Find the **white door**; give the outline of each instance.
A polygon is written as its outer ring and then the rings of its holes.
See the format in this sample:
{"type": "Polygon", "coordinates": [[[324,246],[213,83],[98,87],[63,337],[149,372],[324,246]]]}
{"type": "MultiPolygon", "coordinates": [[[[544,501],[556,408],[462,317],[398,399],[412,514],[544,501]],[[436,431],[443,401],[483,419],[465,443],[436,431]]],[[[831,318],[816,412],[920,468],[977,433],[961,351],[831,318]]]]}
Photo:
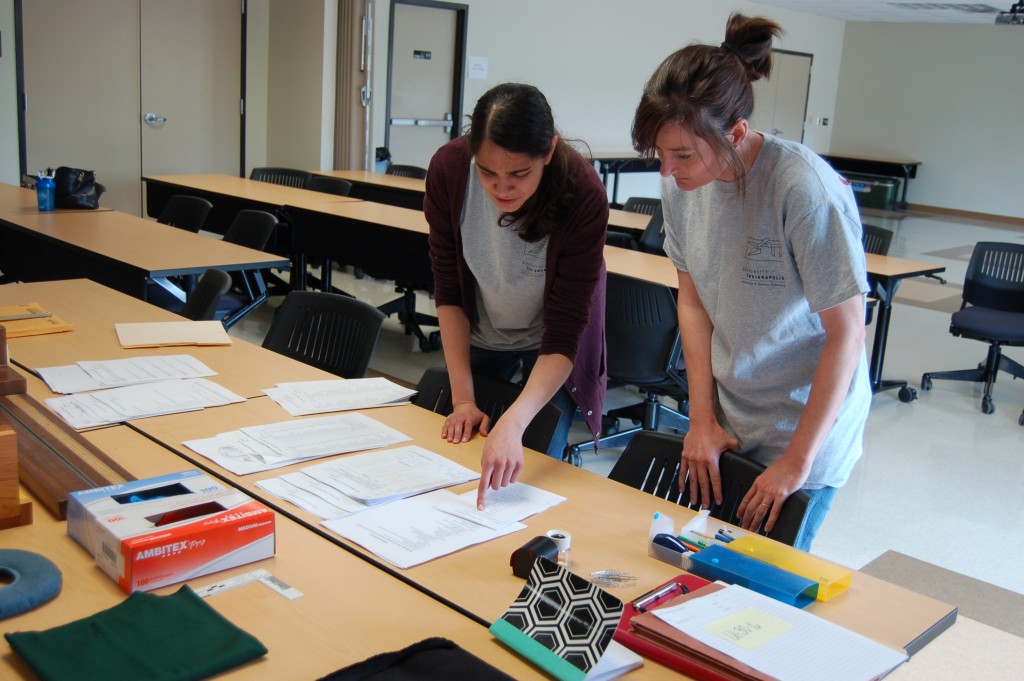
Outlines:
{"type": "Polygon", "coordinates": [[[69,11],[67,0],[33,0],[23,3],[23,42],[25,71],[27,164],[30,172],[49,166],[65,165],[93,169],[108,191],[100,199],[101,206],[142,215],[142,173],[239,172],[240,3],[236,0],[106,0],[90,3],[87,11],[69,11]],[[146,112],[167,118],[161,128],[148,126],[141,120],[146,112]]]}
{"type": "Polygon", "coordinates": [[[393,6],[393,40],[391,46],[388,131],[388,146],[393,163],[426,168],[434,152],[457,134],[460,112],[453,109],[455,103],[461,100],[461,56],[456,49],[459,44],[459,10],[438,6],[413,5],[396,2],[393,6]]]}
{"type": "Polygon", "coordinates": [[[141,0],[141,46],[142,174],[224,173],[237,175],[240,169],[241,31],[240,3],[236,0],[141,0]]]}
{"type": "Polygon", "coordinates": [[[772,134],[783,139],[799,142],[803,142],[803,137],[812,55],[775,51],[772,77],[768,80],[759,80],[754,83],[755,108],[751,120],[751,125],[754,129],[772,134]]]}

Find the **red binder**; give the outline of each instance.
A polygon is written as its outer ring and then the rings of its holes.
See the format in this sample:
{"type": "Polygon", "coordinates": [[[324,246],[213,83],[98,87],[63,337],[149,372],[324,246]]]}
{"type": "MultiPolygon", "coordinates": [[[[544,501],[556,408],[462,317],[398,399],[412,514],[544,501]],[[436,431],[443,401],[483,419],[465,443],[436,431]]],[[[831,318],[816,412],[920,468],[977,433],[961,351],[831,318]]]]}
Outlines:
{"type": "MultiPolygon", "coordinates": [[[[640,637],[633,632],[632,619],[647,610],[664,605],[668,605],[683,594],[677,589],[663,597],[647,604],[643,611],[636,607],[643,599],[625,603],[623,614],[613,638],[620,643],[639,654],[683,673],[699,681],[732,681],[751,678],[739,670],[734,673],[720,665],[701,659],[699,655],[688,656],[669,649],[640,637]]],[[[651,592],[655,593],[665,586],[674,583],[684,586],[691,593],[711,583],[706,580],[684,572],[651,592]]]]}

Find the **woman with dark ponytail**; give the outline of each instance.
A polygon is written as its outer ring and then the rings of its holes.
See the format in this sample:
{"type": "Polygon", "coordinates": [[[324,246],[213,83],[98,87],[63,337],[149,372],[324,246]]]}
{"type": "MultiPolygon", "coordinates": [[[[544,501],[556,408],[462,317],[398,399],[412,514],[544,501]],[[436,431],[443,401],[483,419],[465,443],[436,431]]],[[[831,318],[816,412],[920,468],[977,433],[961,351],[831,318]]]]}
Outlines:
{"type": "Polygon", "coordinates": [[[782,28],[771,20],[734,14],[728,20],[725,39],[720,45],[691,44],[666,58],[647,82],[633,122],[633,144],[649,158],[660,158],[667,252],[678,269],[680,325],[690,393],[690,430],[684,439],[680,480],[704,506],[722,501],[718,461],[723,450],[737,451],[767,465],[740,504],[739,512],[744,528],[773,527],[784,499],[801,488],[811,496],[811,504],[795,545],[807,551],[835,496],[862,452],[863,430],[871,398],[864,347],[864,309],[867,286],[859,213],[848,182],[806,147],[753,130],[748,123],[754,107],[752,82],[771,75],[773,38],[782,36],[782,28]]]}
{"type": "Polygon", "coordinates": [[[435,296],[446,363],[451,382],[454,412],[446,418],[441,435],[451,443],[468,442],[476,428],[485,437],[478,505],[482,509],[486,492],[516,482],[523,467],[522,433],[546,402],[555,402],[563,414],[547,454],[561,460],[574,413],[578,406],[593,433],[599,433],[605,389],[604,302],[605,274],[603,252],[608,216],[608,195],[593,166],[559,138],[549,106],[542,92],[529,85],[506,83],[487,91],[476,104],[467,133],[438,150],[428,168],[424,209],[430,227],[429,244],[435,279],[435,296]],[[512,380],[521,371],[524,390],[493,428],[474,400],[472,373],[512,380]]]}

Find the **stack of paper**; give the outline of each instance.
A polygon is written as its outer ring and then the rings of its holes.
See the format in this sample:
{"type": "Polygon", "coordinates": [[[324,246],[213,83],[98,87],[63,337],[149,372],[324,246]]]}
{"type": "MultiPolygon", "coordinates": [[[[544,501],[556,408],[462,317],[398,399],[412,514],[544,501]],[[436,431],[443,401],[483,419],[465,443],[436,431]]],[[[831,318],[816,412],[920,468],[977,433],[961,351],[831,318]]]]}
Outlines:
{"type": "Polygon", "coordinates": [[[412,438],[358,412],[317,418],[293,420],[222,433],[210,438],[187,441],[185,445],[234,473],[240,475],[262,471],[320,457],[393,445],[410,440],[412,438]]]}
{"type": "Polygon", "coordinates": [[[123,422],[129,420],[167,414],[198,410],[232,403],[245,402],[243,398],[210,381],[201,379],[162,381],[47,399],[46,404],[76,429],[123,422]]]}
{"type": "Polygon", "coordinates": [[[220,321],[206,321],[155,322],[149,323],[117,323],[115,327],[121,347],[126,348],[134,348],[191,345],[229,345],[233,342],[220,321]]]}
{"type": "Polygon", "coordinates": [[[0,307],[0,325],[5,326],[7,338],[13,338],[62,332],[73,330],[74,326],[41,307],[37,302],[18,305],[0,307]]]}
{"type": "Polygon", "coordinates": [[[677,598],[667,605],[633,617],[631,621],[632,634],[693,661],[725,678],[764,681],[775,679],[814,681],[824,678],[837,681],[868,681],[883,677],[907,659],[906,655],[809,613],[736,585],[724,587],[711,584],[677,598]]]}
{"type": "Polygon", "coordinates": [[[189,355],[169,355],[165,356],[151,356],[99,361],[81,361],[73,365],[42,368],[37,370],[53,392],[67,394],[147,383],[165,380],[199,378],[213,376],[217,374],[203,363],[189,355]]]}
{"type": "Polygon", "coordinates": [[[415,390],[405,388],[382,377],[357,379],[342,379],[280,383],[275,387],[263,391],[293,416],[297,416],[356,409],[407,404],[409,397],[415,394],[415,390]]]}

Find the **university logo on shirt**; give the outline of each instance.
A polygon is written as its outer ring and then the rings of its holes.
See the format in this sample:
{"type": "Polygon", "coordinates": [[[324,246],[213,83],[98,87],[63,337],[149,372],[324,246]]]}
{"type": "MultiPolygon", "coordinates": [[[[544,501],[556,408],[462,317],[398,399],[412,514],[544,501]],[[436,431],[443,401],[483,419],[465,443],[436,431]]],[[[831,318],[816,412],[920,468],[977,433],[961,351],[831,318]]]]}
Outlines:
{"type": "Polygon", "coordinates": [[[779,240],[770,238],[748,238],[746,256],[747,260],[768,261],[780,261],[782,258],[782,245],[779,240]]]}

